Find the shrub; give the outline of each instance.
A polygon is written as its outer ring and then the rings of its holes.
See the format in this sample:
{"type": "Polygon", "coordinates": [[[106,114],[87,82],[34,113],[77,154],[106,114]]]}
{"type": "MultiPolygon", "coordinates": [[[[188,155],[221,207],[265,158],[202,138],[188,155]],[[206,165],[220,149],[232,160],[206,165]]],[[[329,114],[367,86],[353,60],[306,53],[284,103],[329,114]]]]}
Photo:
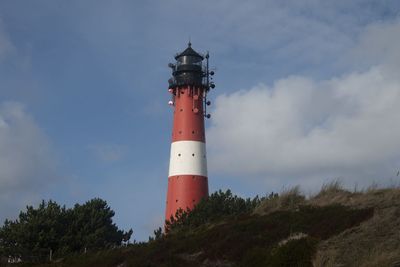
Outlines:
{"type": "Polygon", "coordinates": [[[185,227],[193,228],[202,225],[220,220],[228,216],[237,216],[242,214],[249,213],[264,199],[257,196],[251,200],[250,198],[244,199],[233,194],[230,190],[224,192],[220,190],[210,195],[208,198],[202,200],[191,210],[184,210],[180,209],[176,212],[175,217],[171,217],[170,220],[166,221],[166,230],[167,232],[174,229],[185,227]]]}

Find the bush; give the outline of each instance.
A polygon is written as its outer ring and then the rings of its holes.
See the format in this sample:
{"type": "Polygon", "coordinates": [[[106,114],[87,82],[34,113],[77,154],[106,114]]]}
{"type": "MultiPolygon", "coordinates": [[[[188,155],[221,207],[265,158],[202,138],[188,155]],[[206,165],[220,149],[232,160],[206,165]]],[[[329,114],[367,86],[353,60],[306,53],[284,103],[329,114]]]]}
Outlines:
{"type": "Polygon", "coordinates": [[[269,258],[266,263],[267,266],[280,266],[295,267],[293,266],[304,267],[312,266],[312,256],[314,255],[316,248],[317,240],[308,237],[304,238],[290,241],[284,245],[274,250],[269,258]]]}
{"type": "Polygon", "coordinates": [[[230,190],[224,192],[220,190],[210,195],[208,198],[202,200],[195,206],[193,210],[183,210],[181,209],[176,212],[175,217],[171,217],[170,220],[166,221],[166,230],[167,232],[171,230],[186,227],[192,228],[209,223],[217,221],[230,216],[237,216],[243,214],[252,212],[257,205],[264,199],[257,196],[251,200],[250,198],[244,199],[233,194],[230,190]]]}

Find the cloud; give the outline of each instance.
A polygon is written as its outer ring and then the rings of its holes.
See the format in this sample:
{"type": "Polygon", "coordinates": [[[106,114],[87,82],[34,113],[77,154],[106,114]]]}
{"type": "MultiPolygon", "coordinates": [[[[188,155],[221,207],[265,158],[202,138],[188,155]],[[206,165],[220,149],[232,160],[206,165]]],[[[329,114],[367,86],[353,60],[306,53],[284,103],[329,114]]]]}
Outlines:
{"type": "Polygon", "coordinates": [[[36,200],[41,192],[43,192],[55,177],[54,163],[55,163],[51,154],[49,142],[46,136],[34,120],[25,110],[22,104],[15,102],[5,102],[0,104],[0,207],[1,221],[7,216],[15,215],[23,206],[36,200]]]}
{"type": "Polygon", "coordinates": [[[398,70],[400,67],[400,50],[398,45],[400,42],[400,17],[397,20],[389,22],[387,21],[370,24],[360,35],[358,43],[352,50],[352,58],[357,65],[372,65],[383,64],[386,68],[386,72],[396,71],[396,77],[398,74],[398,70]]]}
{"type": "Polygon", "coordinates": [[[320,81],[301,76],[291,76],[274,82],[272,86],[261,84],[249,89],[217,97],[211,126],[208,130],[208,141],[210,169],[217,172],[240,176],[246,179],[251,176],[263,179],[270,184],[277,184],[281,181],[310,184],[318,180],[337,177],[342,177],[349,181],[364,184],[395,172],[400,166],[400,79],[392,73],[399,73],[400,68],[390,60],[397,57],[400,50],[396,42],[389,44],[385,41],[370,43],[378,37],[390,41],[399,37],[392,37],[400,28],[400,22],[396,22],[369,26],[360,36],[360,41],[354,50],[370,57],[372,64],[362,72],[352,72],[336,77],[320,81]]]}

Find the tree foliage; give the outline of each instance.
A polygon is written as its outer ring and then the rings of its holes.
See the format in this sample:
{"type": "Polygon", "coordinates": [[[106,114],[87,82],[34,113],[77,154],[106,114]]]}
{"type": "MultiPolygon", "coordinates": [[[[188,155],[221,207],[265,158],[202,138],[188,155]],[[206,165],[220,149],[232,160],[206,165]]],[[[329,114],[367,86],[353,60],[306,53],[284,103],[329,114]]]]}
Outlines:
{"type": "Polygon", "coordinates": [[[260,198],[257,196],[252,199],[248,198],[244,199],[235,195],[228,189],[225,193],[221,190],[215,192],[208,197],[202,200],[191,210],[184,210],[180,209],[176,212],[175,216],[166,221],[166,232],[170,231],[174,229],[190,228],[197,227],[204,224],[217,221],[228,216],[236,216],[250,212],[265,198],[260,198]]]}
{"type": "Polygon", "coordinates": [[[82,205],[77,204],[71,209],[66,209],[65,206],[62,207],[53,201],[42,201],[38,208],[31,206],[26,206],[26,211],[21,211],[16,221],[6,220],[4,224],[0,229],[0,256],[19,258],[25,261],[40,261],[49,256],[50,249],[54,256],[61,256],[69,253],[113,247],[129,240],[132,234],[132,229],[127,232],[119,230],[112,220],[114,213],[104,200],[95,198],[82,205]]]}

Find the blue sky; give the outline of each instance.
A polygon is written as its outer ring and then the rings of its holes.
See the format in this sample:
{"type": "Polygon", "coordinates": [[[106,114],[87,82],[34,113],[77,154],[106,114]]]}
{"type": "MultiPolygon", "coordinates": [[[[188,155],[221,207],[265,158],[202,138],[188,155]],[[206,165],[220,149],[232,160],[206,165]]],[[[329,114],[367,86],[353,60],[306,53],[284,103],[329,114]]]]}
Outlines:
{"type": "Polygon", "coordinates": [[[400,118],[400,81],[397,75],[400,69],[400,1],[318,1],[314,0],[280,1],[16,1],[0,1],[0,219],[15,217],[26,204],[36,204],[42,199],[53,199],[68,206],[97,197],[104,198],[116,212],[115,221],[122,228],[133,228],[135,240],[144,240],[162,223],[165,204],[172,114],[168,102],[167,81],[170,76],[168,65],[175,53],[184,50],[190,37],[194,49],[200,52],[210,51],[211,64],[216,68],[216,88],[212,93],[211,119],[207,121],[207,144],[209,165],[210,191],[230,188],[239,195],[248,197],[299,185],[309,194],[331,179],[338,178],[348,187],[364,187],[374,182],[383,185],[397,183],[397,171],[400,167],[400,128],[397,124],[400,118]]]}

